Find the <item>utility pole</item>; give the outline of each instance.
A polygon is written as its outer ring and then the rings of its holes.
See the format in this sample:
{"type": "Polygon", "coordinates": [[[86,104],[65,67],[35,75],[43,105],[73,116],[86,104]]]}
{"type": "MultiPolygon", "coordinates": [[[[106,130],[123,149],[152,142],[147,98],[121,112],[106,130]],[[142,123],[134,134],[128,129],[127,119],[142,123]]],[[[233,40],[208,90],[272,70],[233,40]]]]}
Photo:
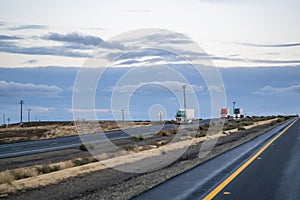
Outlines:
{"type": "Polygon", "coordinates": [[[27,109],[28,113],[28,122],[30,122],[30,111],[33,109],[27,109]]]}
{"type": "Polygon", "coordinates": [[[235,114],[234,111],[236,102],[235,101],[231,103],[233,103],[233,112],[232,110],[233,114],[233,119],[235,114]]]}
{"type": "Polygon", "coordinates": [[[182,86],[183,88],[184,102],[184,110],[185,114],[184,117],[184,121],[186,121],[186,116],[187,118],[186,113],[186,89],[187,85],[184,85],[182,86]]]}
{"type": "Polygon", "coordinates": [[[8,118],[7,121],[7,128],[9,126],[10,118],[8,118]]]}
{"type": "Polygon", "coordinates": [[[123,127],[125,125],[125,121],[124,112],[127,111],[123,109],[119,111],[123,112],[122,113],[122,117],[123,127]]]}
{"type": "Polygon", "coordinates": [[[23,120],[22,116],[23,112],[23,110],[22,112],[24,102],[22,99],[20,102],[20,124],[22,124],[23,120]]]}
{"type": "Polygon", "coordinates": [[[5,118],[5,114],[3,114],[3,125],[5,126],[6,125],[5,118]]]}

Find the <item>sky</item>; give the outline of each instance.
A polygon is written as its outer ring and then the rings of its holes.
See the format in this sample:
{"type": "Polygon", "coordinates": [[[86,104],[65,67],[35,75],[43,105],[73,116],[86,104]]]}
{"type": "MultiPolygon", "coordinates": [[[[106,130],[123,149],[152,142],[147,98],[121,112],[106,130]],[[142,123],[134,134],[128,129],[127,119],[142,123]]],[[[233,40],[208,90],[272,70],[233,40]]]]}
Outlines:
{"type": "Polygon", "coordinates": [[[103,79],[94,91],[96,102],[95,106],[100,119],[120,118],[120,106],[131,108],[132,112],[125,112],[135,119],[147,119],[160,110],[164,110],[166,118],[173,118],[175,109],[182,106],[182,84],[188,84],[193,93],[189,99],[191,107],[200,104],[200,111],[195,113],[203,117],[209,117],[216,114],[210,110],[212,103],[212,96],[222,95],[226,102],[218,102],[222,106],[231,108],[232,101],[236,101],[250,114],[260,115],[275,114],[291,114],[300,113],[298,102],[300,82],[298,77],[300,65],[300,1],[296,0],[204,0],[140,1],[126,0],[98,1],[94,0],[86,1],[81,0],[47,1],[29,0],[25,1],[11,0],[1,0],[0,8],[0,113],[4,113],[14,121],[18,121],[18,102],[24,98],[26,109],[33,109],[37,120],[69,120],[73,118],[72,111],[76,110],[83,113],[93,107],[74,108],[74,95],[79,88],[74,87],[81,67],[104,67],[92,64],[91,57],[101,54],[114,69],[110,69],[103,74],[103,79]],[[186,63],[180,55],[203,65],[215,66],[220,69],[215,78],[202,77],[188,67],[190,63],[186,63]],[[115,89],[121,97],[130,102],[126,105],[120,105],[111,99],[115,89]],[[137,73],[133,81],[116,86],[129,73],[137,73]],[[175,51],[180,56],[164,51],[156,51],[153,47],[167,47],[175,51]],[[134,94],[125,94],[133,85],[137,86],[134,94]],[[147,50],[136,50],[136,46],[150,46],[147,50]],[[130,48],[136,51],[129,54],[121,55],[130,48]],[[154,30],[167,30],[167,32],[148,33],[154,30]],[[198,49],[189,50],[192,44],[197,44],[198,49]],[[130,70],[135,67],[142,70],[140,73],[130,70]],[[162,99],[155,99],[158,93],[162,99]],[[166,66],[164,68],[154,68],[158,66],[166,66]],[[142,28],[146,33],[139,32],[142,28]],[[291,101],[287,106],[286,100],[291,101]],[[156,75],[149,78],[149,74],[156,75]],[[212,79],[219,83],[214,84],[212,79]],[[169,69],[165,73],[163,69],[169,69]]]}
{"type": "Polygon", "coordinates": [[[214,64],[221,67],[244,66],[288,66],[299,64],[300,32],[299,24],[300,14],[300,2],[296,0],[288,0],[284,1],[278,0],[222,0],[154,1],[135,1],[131,0],[123,1],[119,0],[105,1],[85,1],[81,0],[47,1],[29,0],[25,1],[11,0],[2,0],[0,10],[0,27],[2,44],[0,48],[0,67],[9,67],[64,66],[81,66],[84,62],[86,57],[101,40],[108,40],[112,37],[125,32],[143,28],[161,28],[185,34],[200,45],[212,58],[214,64]],[[88,44],[76,43],[76,39],[94,40],[88,44]]]}

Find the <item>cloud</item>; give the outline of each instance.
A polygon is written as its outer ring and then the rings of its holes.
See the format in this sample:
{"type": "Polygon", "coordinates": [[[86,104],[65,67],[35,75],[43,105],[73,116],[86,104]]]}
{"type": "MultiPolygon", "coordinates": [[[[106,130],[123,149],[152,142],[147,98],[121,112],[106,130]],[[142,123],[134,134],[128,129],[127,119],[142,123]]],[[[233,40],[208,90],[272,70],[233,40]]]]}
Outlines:
{"type": "Polygon", "coordinates": [[[21,54],[36,55],[53,55],[57,56],[76,57],[87,57],[90,55],[89,54],[81,52],[75,51],[73,51],[63,46],[48,46],[42,47],[44,46],[36,47],[24,47],[18,46],[14,43],[10,42],[1,42],[0,45],[0,52],[13,53],[21,54]]]}
{"type": "Polygon", "coordinates": [[[37,112],[49,112],[53,110],[55,110],[55,108],[47,107],[39,107],[33,106],[35,107],[31,107],[31,110],[37,112]]]}
{"type": "Polygon", "coordinates": [[[22,95],[29,96],[40,96],[51,97],[55,97],[64,90],[56,86],[52,85],[50,86],[42,84],[38,85],[30,83],[19,83],[12,81],[9,82],[5,81],[0,81],[0,92],[1,96],[24,96],[22,95]]]}
{"type": "Polygon", "coordinates": [[[151,12],[151,10],[145,9],[135,9],[133,10],[126,10],[129,12],[139,12],[143,13],[147,12],[151,12]]]}
{"type": "Polygon", "coordinates": [[[236,43],[242,45],[246,46],[261,47],[276,47],[274,48],[280,47],[278,48],[283,47],[295,47],[300,46],[300,43],[290,43],[274,44],[262,44],[248,43],[238,42],[236,43]]]}
{"type": "Polygon", "coordinates": [[[42,39],[55,41],[73,43],[77,43],[87,45],[96,46],[100,44],[100,43],[104,41],[99,37],[92,36],[88,35],[84,35],[79,33],[73,32],[75,33],[64,34],[54,33],[50,33],[44,36],[42,36],[42,39]]]}
{"type": "Polygon", "coordinates": [[[187,85],[186,92],[188,93],[193,91],[202,92],[204,91],[204,87],[202,85],[198,86],[177,81],[155,81],[151,82],[141,82],[137,84],[133,84],[123,85],[112,87],[109,88],[110,91],[114,91],[120,93],[132,93],[139,89],[141,89],[142,92],[147,93],[152,93],[165,92],[166,89],[169,89],[170,91],[177,92],[182,92],[182,87],[183,85],[187,85]]]}
{"type": "Polygon", "coordinates": [[[113,112],[113,110],[109,109],[76,109],[72,108],[67,110],[69,111],[68,112],[84,113],[89,112],[95,112],[104,113],[113,112]]]}
{"type": "Polygon", "coordinates": [[[13,40],[22,39],[20,37],[12,36],[4,35],[0,35],[0,40],[13,40]]]}
{"type": "Polygon", "coordinates": [[[18,30],[33,29],[45,29],[48,27],[44,25],[16,25],[18,26],[13,26],[8,28],[8,30],[14,30],[12,31],[18,30]]]}
{"type": "Polygon", "coordinates": [[[212,55],[207,58],[209,58],[213,60],[230,61],[242,62],[247,63],[255,63],[272,64],[296,64],[300,63],[300,60],[278,60],[262,59],[258,59],[242,58],[232,57],[228,57],[216,56],[212,55]]]}
{"type": "Polygon", "coordinates": [[[137,38],[138,41],[145,41],[154,43],[175,44],[190,44],[191,42],[192,41],[183,34],[177,33],[166,33],[168,34],[162,33],[155,33],[155,34],[144,36],[140,38],[137,38]]]}
{"type": "Polygon", "coordinates": [[[253,92],[253,94],[260,95],[265,95],[280,94],[284,94],[288,93],[295,94],[300,94],[300,84],[296,84],[298,85],[294,85],[287,87],[276,87],[268,86],[270,85],[265,86],[258,91],[253,92]]]}
{"type": "Polygon", "coordinates": [[[221,88],[218,86],[214,85],[210,85],[209,87],[208,85],[208,90],[211,92],[216,92],[220,93],[223,92],[222,88],[221,88]]]}
{"type": "Polygon", "coordinates": [[[27,60],[27,61],[23,63],[25,64],[34,64],[38,62],[37,60],[31,59],[32,60],[27,60]]]}

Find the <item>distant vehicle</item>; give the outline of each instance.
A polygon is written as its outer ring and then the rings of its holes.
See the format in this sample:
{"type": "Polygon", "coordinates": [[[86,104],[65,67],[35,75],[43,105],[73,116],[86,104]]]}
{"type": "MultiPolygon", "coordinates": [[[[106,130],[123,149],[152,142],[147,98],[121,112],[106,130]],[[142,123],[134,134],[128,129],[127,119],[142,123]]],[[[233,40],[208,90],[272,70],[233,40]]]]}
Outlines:
{"type": "Polygon", "coordinates": [[[241,108],[235,108],[234,111],[234,116],[233,117],[237,119],[244,118],[243,111],[243,109],[241,108]]]}
{"type": "Polygon", "coordinates": [[[194,109],[178,109],[177,113],[176,114],[176,122],[177,124],[186,123],[192,123],[192,122],[194,119],[194,109]]]}
{"type": "Polygon", "coordinates": [[[226,119],[230,117],[229,113],[229,109],[227,108],[221,108],[221,117],[222,119],[226,119]]]}

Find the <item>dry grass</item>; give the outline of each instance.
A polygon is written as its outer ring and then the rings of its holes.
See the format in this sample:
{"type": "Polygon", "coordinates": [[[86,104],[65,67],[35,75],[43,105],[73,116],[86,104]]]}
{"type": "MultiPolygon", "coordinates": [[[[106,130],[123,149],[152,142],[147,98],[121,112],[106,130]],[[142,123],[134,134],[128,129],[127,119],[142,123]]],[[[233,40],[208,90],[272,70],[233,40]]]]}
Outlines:
{"type": "Polygon", "coordinates": [[[0,128],[0,143],[9,143],[26,141],[44,139],[60,137],[76,135],[81,134],[87,134],[99,132],[104,132],[113,130],[117,130],[121,128],[131,128],[135,127],[146,126],[150,124],[150,122],[127,122],[124,126],[120,127],[118,123],[113,121],[94,122],[90,122],[86,121],[87,122],[76,122],[76,127],[73,123],[51,124],[52,123],[42,125],[26,127],[13,126],[6,128],[0,128]]]}
{"type": "Polygon", "coordinates": [[[11,184],[11,183],[14,179],[14,177],[11,173],[10,171],[3,171],[5,172],[1,172],[0,175],[0,184],[11,184]]]}
{"type": "Polygon", "coordinates": [[[178,133],[178,129],[176,128],[172,128],[174,129],[161,130],[155,134],[158,136],[171,136],[178,133]]]}

